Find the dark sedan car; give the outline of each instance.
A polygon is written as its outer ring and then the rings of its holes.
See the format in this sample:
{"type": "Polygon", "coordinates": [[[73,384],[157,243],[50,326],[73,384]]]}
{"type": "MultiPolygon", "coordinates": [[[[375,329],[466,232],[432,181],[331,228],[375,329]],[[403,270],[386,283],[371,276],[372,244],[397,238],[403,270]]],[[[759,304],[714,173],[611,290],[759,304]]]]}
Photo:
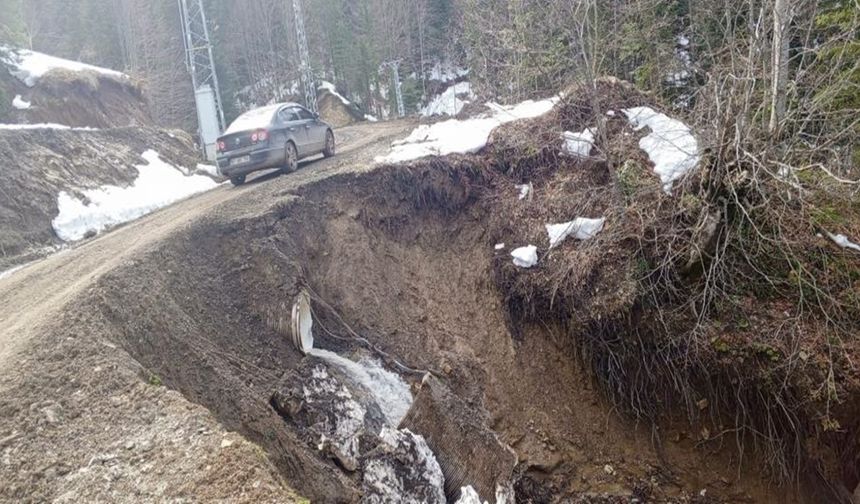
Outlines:
{"type": "Polygon", "coordinates": [[[254,171],[270,168],[278,168],[288,173],[297,169],[299,159],[321,153],[326,157],[334,156],[335,152],[335,139],[331,126],[320,119],[318,115],[295,103],[281,103],[251,110],[238,117],[217,140],[217,163],[218,171],[221,175],[229,178],[235,186],[244,183],[246,175],[254,171]]]}

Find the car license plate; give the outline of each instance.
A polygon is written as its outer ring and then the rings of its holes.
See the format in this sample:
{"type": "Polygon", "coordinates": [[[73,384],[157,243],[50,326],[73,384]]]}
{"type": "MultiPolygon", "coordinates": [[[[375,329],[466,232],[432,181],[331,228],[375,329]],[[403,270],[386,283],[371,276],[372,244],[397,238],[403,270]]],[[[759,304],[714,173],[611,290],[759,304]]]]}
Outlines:
{"type": "Polygon", "coordinates": [[[239,156],[241,157],[232,158],[230,162],[230,165],[235,165],[247,163],[250,161],[250,156],[239,156]]]}

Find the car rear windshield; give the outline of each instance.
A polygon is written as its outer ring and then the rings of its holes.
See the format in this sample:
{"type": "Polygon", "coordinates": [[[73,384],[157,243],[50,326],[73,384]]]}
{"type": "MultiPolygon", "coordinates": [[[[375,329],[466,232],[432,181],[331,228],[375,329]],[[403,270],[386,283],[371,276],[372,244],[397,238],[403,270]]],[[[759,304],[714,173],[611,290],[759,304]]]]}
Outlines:
{"type": "Polygon", "coordinates": [[[268,127],[271,123],[272,118],[279,105],[275,105],[251,110],[239,116],[227,129],[224,134],[230,134],[242,131],[264,128],[268,127]]]}

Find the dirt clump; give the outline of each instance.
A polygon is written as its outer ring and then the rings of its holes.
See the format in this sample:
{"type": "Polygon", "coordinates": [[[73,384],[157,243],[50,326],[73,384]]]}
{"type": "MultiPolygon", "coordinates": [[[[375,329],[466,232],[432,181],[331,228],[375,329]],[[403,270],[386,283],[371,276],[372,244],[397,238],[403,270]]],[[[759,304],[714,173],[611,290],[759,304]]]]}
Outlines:
{"type": "Polygon", "coordinates": [[[341,97],[336,95],[327,89],[321,89],[318,95],[318,106],[321,117],[335,128],[346,126],[361,121],[365,120],[363,112],[354,104],[350,103],[345,103],[341,97]]]}

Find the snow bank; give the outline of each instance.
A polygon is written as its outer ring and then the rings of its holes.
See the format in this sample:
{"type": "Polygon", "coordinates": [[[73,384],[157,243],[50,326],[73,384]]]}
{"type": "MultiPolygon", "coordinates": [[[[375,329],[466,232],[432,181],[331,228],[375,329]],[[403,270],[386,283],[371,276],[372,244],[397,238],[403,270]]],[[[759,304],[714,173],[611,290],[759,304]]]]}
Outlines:
{"type": "Polygon", "coordinates": [[[197,165],[197,169],[206,173],[214,177],[221,177],[217,170],[217,167],[213,165],[198,163],[197,165]]]}
{"type": "Polygon", "coordinates": [[[265,128],[269,126],[273,119],[275,112],[280,108],[282,104],[274,104],[255,109],[250,110],[242,114],[235,120],[230,125],[224,133],[226,135],[249,130],[265,128]]]}
{"type": "Polygon", "coordinates": [[[442,93],[436,96],[421,110],[420,114],[424,117],[441,116],[445,115],[452,116],[459,114],[466,105],[477,97],[472,91],[470,82],[461,82],[449,87],[442,93]]]}
{"type": "Polygon", "coordinates": [[[142,156],[148,164],[138,166],[139,176],[130,187],[107,186],[82,191],[89,203],[85,203],[64,191],[58,195],[59,213],[51,224],[59,237],[65,241],[79,240],[91,231],[99,232],[109,227],[136,219],[159,208],[194,194],[212,189],[218,185],[211,178],[201,175],[185,176],[178,168],[163,161],[155,151],[147,150],[142,156]]]}
{"type": "Polygon", "coordinates": [[[538,263],[537,250],[536,246],[528,245],[528,246],[516,248],[510,253],[513,258],[513,263],[517,266],[523,268],[530,268],[534,266],[538,263]]]}
{"type": "Polygon", "coordinates": [[[68,130],[77,131],[98,131],[98,128],[84,127],[71,127],[64,125],[52,123],[38,123],[36,124],[0,124],[0,130],[23,130],[46,129],[68,130]]]}
{"type": "Polygon", "coordinates": [[[58,69],[76,72],[90,71],[120,79],[128,79],[127,75],[121,72],[61,58],[25,49],[10,49],[6,61],[10,66],[10,73],[22,81],[29,87],[33,87],[40,78],[50,71],[58,69]]]}
{"type": "Polygon", "coordinates": [[[393,163],[411,160],[433,155],[445,155],[455,153],[473,153],[479,151],[486,145],[492,130],[501,125],[519,119],[532,118],[540,116],[550,111],[559,100],[558,96],[549,99],[537,101],[529,100],[513,106],[505,106],[492,103],[487,104],[491,112],[475,118],[460,120],[453,119],[429,125],[422,125],[417,128],[405,139],[392,143],[392,150],[388,155],[377,157],[375,161],[393,163]]]}
{"type": "Polygon", "coordinates": [[[587,128],[580,133],[572,132],[564,132],[561,137],[564,140],[563,153],[572,156],[582,158],[588,157],[594,144],[594,129],[587,128]]]}
{"type": "Polygon", "coordinates": [[[13,100],[12,104],[15,109],[20,110],[25,110],[31,108],[31,103],[24,100],[20,95],[16,95],[13,100]]]}
{"type": "Polygon", "coordinates": [[[665,193],[671,193],[672,185],[674,181],[681,178],[696,167],[700,159],[698,151],[698,144],[689,127],[677,120],[671,118],[648,107],[635,107],[623,110],[632,126],[638,130],[648,126],[652,132],[639,140],[639,145],[649,156],[654,165],[654,171],[660,177],[665,193]]]}
{"type": "Polygon", "coordinates": [[[592,238],[602,230],[605,222],[605,218],[597,218],[595,219],[578,217],[572,221],[558,224],[546,224],[545,227],[549,237],[550,244],[549,249],[554,248],[562,242],[569,236],[573,235],[577,240],[586,240],[592,238]]]}
{"type": "Polygon", "coordinates": [[[344,105],[351,106],[352,102],[339,93],[338,92],[335,85],[333,83],[322,80],[318,88],[320,90],[325,90],[329,92],[333,95],[341,100],[344,105]]]}
{"type": "Polygon", "coordinates": [[[842,234],[833,234],[826,232],[829,238],[835,243],[841,247],[851,249],[860,252],[860,245],[850,241],[848,237],[842,234]]]}

